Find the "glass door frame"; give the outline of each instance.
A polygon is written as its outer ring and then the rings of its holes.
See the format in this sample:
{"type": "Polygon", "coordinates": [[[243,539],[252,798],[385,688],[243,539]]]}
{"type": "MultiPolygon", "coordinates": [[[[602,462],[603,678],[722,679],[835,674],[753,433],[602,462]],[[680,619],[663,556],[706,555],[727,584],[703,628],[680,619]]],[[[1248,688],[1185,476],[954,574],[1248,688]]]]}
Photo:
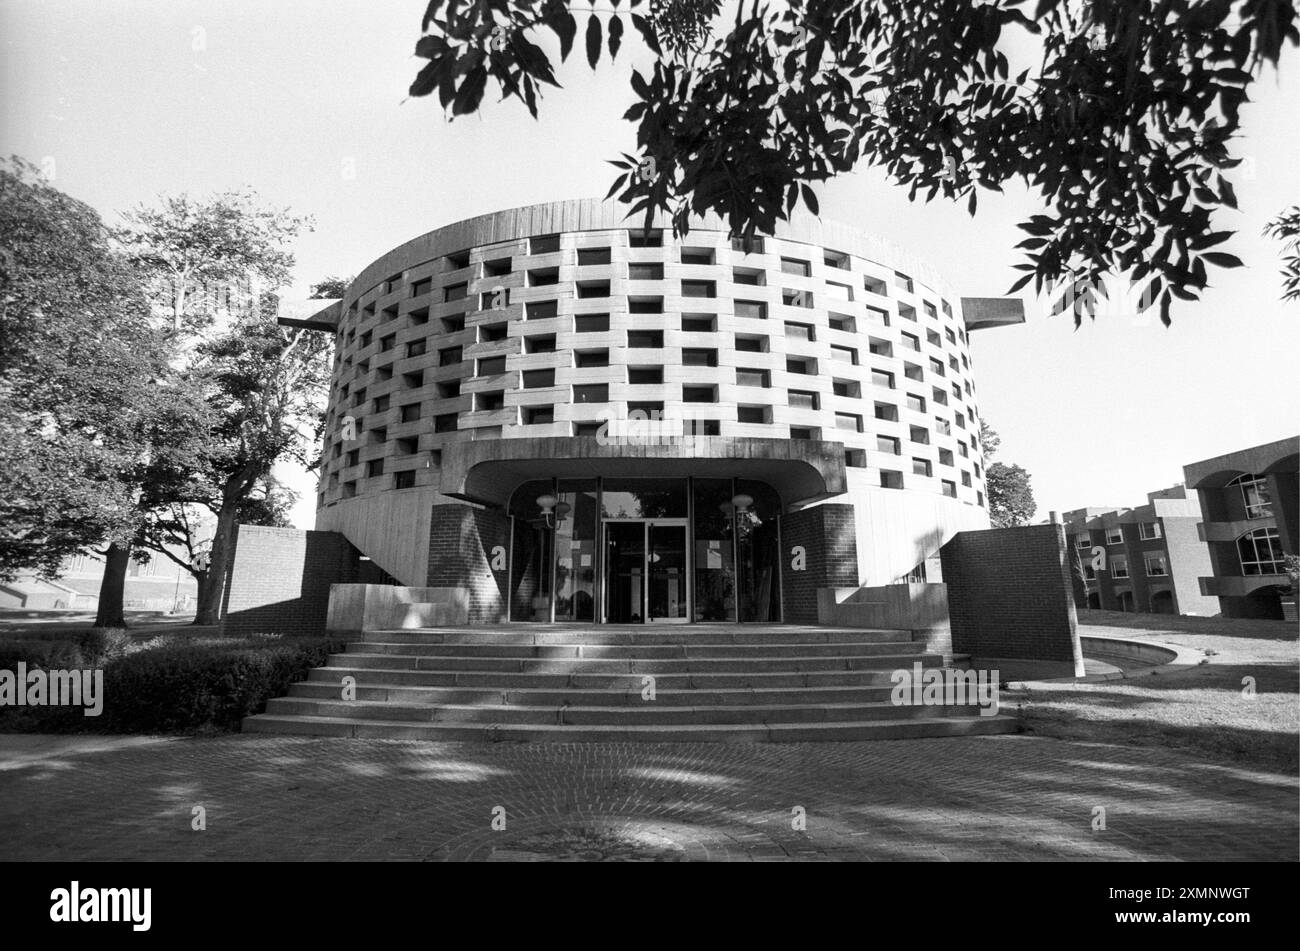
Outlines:
{"type": "Polygon", "coordinates": [[[685,624],[693,622],[694,593],[692,535],[692,520],[688,517],[672,517],[656,518],[637,517],[633,518],[601,518],[600,523],[600,550],[602,565],[600,604],[600,624],[612,623],[608,620],[609,583],[604,571],[608,555],[607,525],[641,523],[643,533],[641,611],[642,625],[663,624],[685,624]],[[677,618],[649,618],[650,592],[651,529],[656,526],[682,529],[686,602],[684,616],[677,618]]]}

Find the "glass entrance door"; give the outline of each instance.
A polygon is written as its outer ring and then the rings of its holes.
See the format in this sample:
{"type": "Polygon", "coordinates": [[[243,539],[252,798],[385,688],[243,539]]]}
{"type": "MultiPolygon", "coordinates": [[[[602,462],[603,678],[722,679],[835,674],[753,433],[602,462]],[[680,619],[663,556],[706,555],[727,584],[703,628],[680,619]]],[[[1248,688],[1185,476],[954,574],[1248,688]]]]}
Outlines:
{"type": "Polygon", "coordinates": [[[684,623],[690,620],[689,603],[688,524],[687,520],[616,519],[604,521],[605,584],[604,589],[604,620],[608,623],[684,623]]]}
{"type": "Polygon", "coordinates": [[[648,604],[646,616],[648,622],[688,622],[687,524],[683,523],[647,523],[648,534],[647,559],[647,588],[648,604]]]}

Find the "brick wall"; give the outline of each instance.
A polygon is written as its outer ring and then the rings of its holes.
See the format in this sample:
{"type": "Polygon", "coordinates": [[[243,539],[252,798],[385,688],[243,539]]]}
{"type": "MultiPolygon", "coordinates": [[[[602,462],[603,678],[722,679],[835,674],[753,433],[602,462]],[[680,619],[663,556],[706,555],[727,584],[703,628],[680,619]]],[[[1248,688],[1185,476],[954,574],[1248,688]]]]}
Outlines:
{"type": "Polygon", "coordinates": [[[818,588],[858,586],[854,510],[850,504],[826,504],[810,507],[782,518],[782,557],[784,620],[791,623],[818,623],[818,588]],[[801,545],[805,552],[806,564],[804,570],[798,571],[792,569],[793,549],[801,545]]]}
{"type": "Polygon", "coordinates": [[[1077,672],[1082,673],[1082,657],[1063,526],[1050,524],[959,533],[940,549],[944,579],[947,586],[952,645],[955,652],[991,658],[1015,658],[1075,662],[1077,672]]]}
{"type": "Polygon", "coordinates": [[[508,566],[503,558],[501,570],[493,570],[493,548],[508,549],[510,542],[510,518],[498,511],[484,509],[465,504],[441,504],[433,506],[431,520],[428,586],[459,588],[467,593],[469,604],[468,621],[472,624],[500,622],[505,619],[508,566]]]}
{"type": "Polygon", "coordinates": [[[358,553],[340,533],[247,525],[237,525],[223,600],[222,634],[278,633],[323,636],[331,584],[358,580],[358,553]]]}

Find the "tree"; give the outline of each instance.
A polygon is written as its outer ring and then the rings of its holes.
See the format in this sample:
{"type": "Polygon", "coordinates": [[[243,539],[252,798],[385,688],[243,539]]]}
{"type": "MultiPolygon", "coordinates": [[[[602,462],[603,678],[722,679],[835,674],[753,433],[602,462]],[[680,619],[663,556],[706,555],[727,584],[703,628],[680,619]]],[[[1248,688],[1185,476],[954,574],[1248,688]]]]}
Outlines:
{"type": "Polygon", "coordinates": [[[1037,510],[1029,473],[1018,465],[1008,465],[990,460],[1000,448],[1001,440],[999,435],[985,420],[981,419],[980,432],[980,446],[985,465],[985,485],[991,524],[997,528],[1013,527],[1027,524],[1037,510]]]}
{"type": "Polygon", "coordinates": [[[1283,300],[1300,300],[1300,206],[1294,206],[1267,224],[1263,232],[1283,242],[1283,300]]]}
{"type": "MultiPolygon", "coordinates": [[[[219,620],[226,565],[237,520],[282,519],[288,500],[269,475],[276,459],[301,453],[302,428],[321,416],[313,403],[319,396],[328,344],[300,331],[285,332],[275,324],[272,290],[287,282],[294,258],[286,246],[309,222],[263,205],[252,192],[224,192],[201,202],[182,196],[131,212],[118,237],[138,267],[146,272],[156,320],[166,328],[170,350],[169,368],[160,388],[167,396],[151,423],[148,460],[140,475],[137,530],[130,545],[179,561],[172,549],[179,546],[188,556],[183,565],[197,580],[199,591],[195,624],[214,624],[219,620]],[[210,545],[204,542],[214,520],[210,545]]],[[[121,590],[127,562],[121,558],[106,569],[97,624],[121,621],[121,590]]]]}
{"type": "Polygon", "coordinates": [[[1018,465],[1008,465],[996,462],[986,468],[986,488],[991,524],[997,528],[1013,527],[1027,524],[1037,510],[1028,472],[1018,465]]]}
{"type": "Polygon", "coordinates": [[[42,181],[33,165],[16,156],[0,166],[0,578],[11,579],[21,570],[56,578],[65,557],[129,535],[134,527],[136,485],[131,475],[145,450],[144,428],[152,401],[152,382],[163,369],[163,342],[153,329],[142,283],[126,259],[113,248],[107,228],[92,209],[42,181]]]}
{"type": "Polygon", "coordinates": [[[353,277],[343,278],[332,276],[324,278],[321,282],[312,285],[309,299],[342,299],[345,295],[347,289],[353,281],[353,277]]]}
{"type": "Polygon", "coordinates": [[[1142,288],[1142,310],[1157,303],[1167,325],[1173,300],[1194,300],[1209,283],[1208,267],[1238,267],[1240,260],[1219,248],[1233,233],[1215,226],[1215,214],[1238,204],[1226,173],[1241,162],[1229,149],[1240,128],[1239,110],[1266,64],[1277,65],[1283,46],[1300,42],[1294,5],[1286,0],[1040,0],[1028,11],[1026,0],[795,0],[777,7],[763,0],[737,1],[733,21],[715,31],[719,0],[630,0],[608,13],[563,0],[430,0],[414,52],[426,61],[410,87],[411,96],[436,95],[453,117],[477,111],[491,79],[505,98],[519,98],[535,119],[544,86],[558,86],[551,58],[527,36],[545,28],[558,39],[561,62],[570,56],[583,13],[585,58],[594,69],[604,46],[616,58],[629,20],[656,58],[648,77],[633,70],[629,81],[637,100],[624,116],[636,125],[638,153],[612,161],[620,172],[609,191],[650,223],[661,213],[682,234],[694,214],[717,213],[737,236],[769,232],[801,202],[815,215],[819,210],[814,185],[863,164],[882,166],[913,198],[960,200],[974,216],[980,188],[994,192],[1018,182],[1037,196],[1046,210],[1023,223],[1024,275],[1009,289],[1065,290],[1054,311],[1072,310],[1076,324],[1094,313],[1110,274],[1142,288]],[[1028,40],[1034,52],[1022,62],[1010,62],[1011,39],[1028,40]]]}

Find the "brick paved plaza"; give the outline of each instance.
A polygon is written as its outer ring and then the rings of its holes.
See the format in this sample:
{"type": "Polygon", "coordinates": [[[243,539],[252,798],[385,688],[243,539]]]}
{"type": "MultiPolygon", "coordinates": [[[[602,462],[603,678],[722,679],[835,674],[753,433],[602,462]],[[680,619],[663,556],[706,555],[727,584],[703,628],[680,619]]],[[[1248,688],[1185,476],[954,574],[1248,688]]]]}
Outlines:
{"type": "Polygon", "coordinates": [[[65,860],[384,860],[644,859],[649,860],[1297,860],[1297,785],[1293,776],[1215,765],[1185,753],[1020,736],[836,744],[688,745],[578,745],[430,743],[242,735],[205,739],[10,736],[0,736],[0,841],[7,858],[65,860]],[[191,830],[194,806],[206,809],[206,831],[191,830]],[[1093,810],[1106,808],[1106,830],[1092,831],[1093,810]],[[806,811],[806,832],[792,829],[796,806],[806,811]],[[491,829],[496,806],[504,810],[505,830],[491,829]]]}

